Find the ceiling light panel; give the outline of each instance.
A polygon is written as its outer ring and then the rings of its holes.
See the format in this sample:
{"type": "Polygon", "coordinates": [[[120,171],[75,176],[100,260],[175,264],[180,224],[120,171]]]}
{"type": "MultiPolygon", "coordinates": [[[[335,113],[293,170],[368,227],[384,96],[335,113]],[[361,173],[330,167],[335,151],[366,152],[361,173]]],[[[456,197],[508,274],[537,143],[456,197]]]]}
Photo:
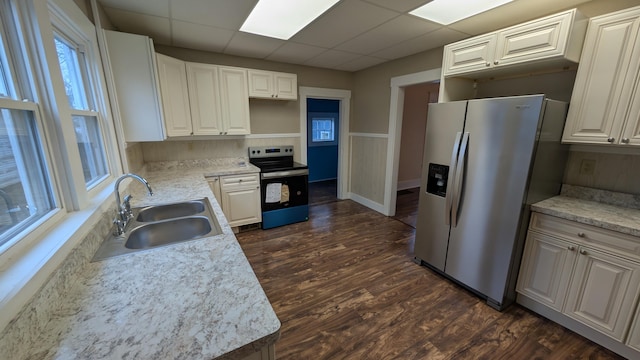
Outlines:
{"type": "Polygon", "coordinates": [[[311,22],[330,8],[340,0],[260,0],[256,5],[240,29],[240,31],[271,37],[284,40],[287,40],[306,26],[311,22]]]}
{"type": "Polygon", "coordinates": [[[489,10],[513,1],[514,0],[434,0],[410,12],[410,14],[445,25],[447,25],[489,10]]]}

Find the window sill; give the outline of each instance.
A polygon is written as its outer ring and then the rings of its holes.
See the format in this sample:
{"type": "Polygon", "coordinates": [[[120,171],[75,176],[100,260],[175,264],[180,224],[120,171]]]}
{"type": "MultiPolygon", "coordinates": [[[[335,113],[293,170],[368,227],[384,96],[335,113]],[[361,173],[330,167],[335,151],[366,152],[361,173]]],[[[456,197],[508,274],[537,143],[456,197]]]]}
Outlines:
{"type": "Polygon", "coordinates": [[[92,230],[95,225],[113,205],[112,188],[107,186],[98,193],[86,209],[67,214],[56,224],[46,231],[45,234],[25,245],[18,243],[0,255],[0,333],[14,319],[18,316],[22,309],[47,282],[52,274],[63,262],[72,251],[92,230]]]}

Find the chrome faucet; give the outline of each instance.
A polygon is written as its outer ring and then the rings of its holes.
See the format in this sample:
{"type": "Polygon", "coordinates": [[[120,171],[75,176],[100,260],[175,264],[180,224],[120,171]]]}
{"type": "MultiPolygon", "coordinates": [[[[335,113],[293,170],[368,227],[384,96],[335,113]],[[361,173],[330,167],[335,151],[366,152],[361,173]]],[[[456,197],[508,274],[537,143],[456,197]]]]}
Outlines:
{"type": "Polygon", "coordinates": [[[114,194],[116,199],[117,215],[113,222],[116,226],[115,235],[117,236],[125,233],[127,225],[133,216],[130,205],[131,195],[126,195],[123,202],[121,203],[119,191],[119,186],[122,180],[129,177],[137,180],[144,184],[147,188],[149,196],[153,196],[153,192],[147,180],[140,176],[132,173],[127,173],[119,177],[116,181],[114,187],[114,194]]]}

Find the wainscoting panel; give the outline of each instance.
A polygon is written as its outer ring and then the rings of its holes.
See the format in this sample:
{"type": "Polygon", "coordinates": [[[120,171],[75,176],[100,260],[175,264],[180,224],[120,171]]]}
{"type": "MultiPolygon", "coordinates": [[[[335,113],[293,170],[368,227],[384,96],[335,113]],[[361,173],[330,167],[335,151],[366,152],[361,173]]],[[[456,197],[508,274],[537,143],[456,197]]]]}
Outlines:
{"type": "Polygon", "coordinates": [[[351,161],[350,178],[350,193],[382,205],[384,201],[384,194],[386,167],[387,147],[388,138],[386,134],[373,134],[351,133],[350,136],[351,161]]]}

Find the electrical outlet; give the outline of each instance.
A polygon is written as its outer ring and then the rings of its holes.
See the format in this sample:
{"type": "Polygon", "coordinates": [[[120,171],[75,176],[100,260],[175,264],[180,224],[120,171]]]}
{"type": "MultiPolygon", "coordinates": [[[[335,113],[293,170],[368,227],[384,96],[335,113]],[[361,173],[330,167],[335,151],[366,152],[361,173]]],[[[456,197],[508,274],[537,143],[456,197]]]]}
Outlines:
{"type": "Polygon", "coordinates": [[[581,162],[579,173],[581,175],[593,175],[595,171],[596,161],[591,159],[583,159],[581,162]]]}

